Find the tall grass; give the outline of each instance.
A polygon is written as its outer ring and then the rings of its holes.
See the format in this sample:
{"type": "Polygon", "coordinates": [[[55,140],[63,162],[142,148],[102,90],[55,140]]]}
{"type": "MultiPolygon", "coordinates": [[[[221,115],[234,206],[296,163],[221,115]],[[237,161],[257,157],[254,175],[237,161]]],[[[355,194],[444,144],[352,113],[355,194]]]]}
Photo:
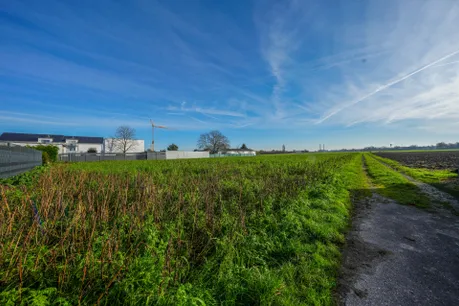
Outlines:
{"type": "Polygon", "coordinates": [[[349,203],[348,180],[354,179],[339,173],[346,167],[359,166],[360,154],[343,154],[317,157],[313,163],[301,156],[214,160],[142,162],[110,162],[64,165],[56,165],[45,171],[32,184],[15,187],[0,186],[0,305],[28,304],[45,305],[51,303],[66,305],[87,304],[146,305],[268,305],[333,304],[332,293],[339,257],[339,248],[347,222],[349,203]]]}

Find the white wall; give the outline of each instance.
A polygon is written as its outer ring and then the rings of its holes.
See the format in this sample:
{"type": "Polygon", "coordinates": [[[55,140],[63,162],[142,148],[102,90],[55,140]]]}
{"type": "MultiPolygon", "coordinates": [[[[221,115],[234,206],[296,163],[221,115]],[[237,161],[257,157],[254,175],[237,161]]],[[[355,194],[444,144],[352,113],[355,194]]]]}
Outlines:
{"type": "Polygon", "coordinates": [[[166,159],[177,159],[196,158],[209,158],[209,152],[201,152],[181,151],[166,151],[166,159]]]}
{"type": "MultiPolygon", "coordinates": [[[[94,148],[97,150],[97,154],[98,153],[102,152],[102,148],[103,148],[102,144],[92,144],[78,143],[77,145],[78,147],[76,152],[79,153],[86,153],[90,148],[94,148]]],[[[64,152],[67,153],[69,152],[64,152]]]]}
{"type": "MultiPolygon", "coordinates": [[[[115,145],[113,145],[111,151],[110,149],[111,145],[110,145],[113,140],[116,144],[116,139],[111,138],[107,138],[105,139],[104,140],[104,152],[109,153],[123,153],[122,149],[121,149],[115,145]]],[[[145,150],[144,140],[133,140],[134,144],[127,152],[128,153],[135,153],[144,152],[145,150]]]]}

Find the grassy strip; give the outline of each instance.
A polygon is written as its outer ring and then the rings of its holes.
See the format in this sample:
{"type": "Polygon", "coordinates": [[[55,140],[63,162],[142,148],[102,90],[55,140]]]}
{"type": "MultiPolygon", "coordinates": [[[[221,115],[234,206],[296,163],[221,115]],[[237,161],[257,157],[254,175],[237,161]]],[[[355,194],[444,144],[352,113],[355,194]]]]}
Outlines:
{"type": "Polygon", "coordinates": [[[343,166],[342,170],[339,172],[342,177],[342,181],[346,183],[346,186],[350,193],[352,199],[358,200],[359,198],[371,196],[370,184],[363,168],[363,154],[360,153],[355,155],[353,159],[350,162],[343,166]]]}
{"type": "Polygon", "coordinates": [[[457,176],[459,175],[448,170],[432,170],[428,169],[416,168],[407,167],[402,165],[396,161],[386,158],[381,157],[373,154],[370,155],[376,159],[385,163],[395,169],[402,172],[407,175],[419,181],[430,184],[440,183],[446,180],[459,177],[457,176]]]}
{"type": "Polygon", "coordinates": [[[417,180],[425,183],[430,184],[443,191],[450,194],[459,199],[459,183],[450,183],[450,181],[455,179],[458,180],[458,174],[452,172],[448,170],[433,170],[429,169],[415,168],[407,167],[402,165],[396,161],[389,159],[385,158],[372,154],[373,157],[387,164],[393,168],[417,180]]]}
{"type": "Polygon", "coordinates": [[[0,304],[58,304],[189,305],[333,305],[332,293],[340,260],[339,246],[345,241],[343,234],[349,220],[350,192],[365,190],[360,154],[322,154],[312,162],[302,156],[268,157],[146,162],[108,162],[53,166],[32,184],[21,185],[21,197],[14,193],[14,188],[0,186],[0,304]]]}
{"type": "Polygon", "coordinates": [[[459,151],[459,149],[455,148],[451,148],[449,149],[429,149],[421,150],[423,149],[415,150],[417,149],[411,150],[379,150],[373,152],[396,153],[410,153],[415,152],[413,153],[420,152],[452,152],[459,151]]]}
{"type": "Polygon", "coordinates": [[[421,192],[418,187],[407,179],[401,174],[383,165],[370,154],[365,154],[365,158],[369,175],[378,193],[386,197],[392,198],[401,204],[412,205],[419,207],[428,207],[430,202],[429,198],[423,194],[421,192]]]}

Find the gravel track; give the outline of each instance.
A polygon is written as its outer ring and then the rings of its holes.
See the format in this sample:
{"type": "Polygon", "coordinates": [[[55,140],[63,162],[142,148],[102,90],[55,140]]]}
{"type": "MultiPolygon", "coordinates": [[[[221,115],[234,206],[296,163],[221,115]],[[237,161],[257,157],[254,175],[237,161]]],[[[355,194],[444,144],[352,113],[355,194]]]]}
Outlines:
{"type": "Polygon", "coordinates": [[[373,192],[373,196],[355,203],[354,217],[352,227],[347,236],[346,247],[343,253],[343,263],[337,291],[337,300],[340,305],[458,305],[459,297],[459,218],[446,209],[440,209],[434,212],[410,206],[400,205],[373,192]]]}

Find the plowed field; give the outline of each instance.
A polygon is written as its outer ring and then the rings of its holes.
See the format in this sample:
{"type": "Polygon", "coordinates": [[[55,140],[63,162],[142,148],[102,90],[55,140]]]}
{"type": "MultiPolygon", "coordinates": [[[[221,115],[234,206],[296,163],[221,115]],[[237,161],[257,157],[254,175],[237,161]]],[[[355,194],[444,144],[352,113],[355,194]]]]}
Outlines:
{"type": "Polygon", "coordinates": [[[379,152],[374,154],[382,157],[391,159],[396,161],[407,167],[419,168],[436,169],[448,169],[453,170],[458,169],[459,161],[459,151],[434,151],[430,152],[379,152]]]}

